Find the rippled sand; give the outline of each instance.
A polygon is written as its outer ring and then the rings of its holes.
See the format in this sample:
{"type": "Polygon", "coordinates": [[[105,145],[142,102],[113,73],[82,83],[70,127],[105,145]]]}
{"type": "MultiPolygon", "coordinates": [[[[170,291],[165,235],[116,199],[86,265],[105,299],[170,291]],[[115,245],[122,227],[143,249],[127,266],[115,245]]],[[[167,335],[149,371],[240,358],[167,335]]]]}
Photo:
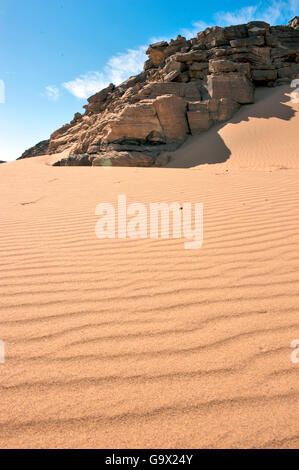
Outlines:
{"type": "Polygon", "coordinates": [[[291,341],[299,337],[298,301],[299,297],[299,205],[298,104],[291,103],[284,87],[259,92],[257,104],[243,108],[229,123],[190,140],[179,150],[168,168],[62,168],[49,166],[58,156],[32,158],[0,166],[0,339],[5,340],[5,364],[0,364],[0,447],[198,448],[241,447],[299,447],[298,365],[291,362],[291,341]],[[183,240],[100,240],[95,237],[96,205],[104,201],[116,203],[118,194],[126,194],[129,202],[202,202],[204,206],[204,242],[201,250],[184,250],[183,240]]]}

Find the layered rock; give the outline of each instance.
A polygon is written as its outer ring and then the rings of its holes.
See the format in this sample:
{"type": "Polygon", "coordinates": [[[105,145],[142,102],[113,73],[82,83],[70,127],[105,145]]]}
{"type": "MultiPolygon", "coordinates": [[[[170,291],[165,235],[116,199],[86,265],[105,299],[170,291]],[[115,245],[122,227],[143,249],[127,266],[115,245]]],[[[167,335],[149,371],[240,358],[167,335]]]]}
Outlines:
{"type": "Polygon", "coordinates": [[[129,79],[118,86],[111,84],[88,99],[84,114],[76,113],[72,121],[53,133],[49,140],[27,151],[22,157],[38,155],[45,152],[52,153],[64,151],[70,155],[59,162],[59,166],[72,165],[103,166],[108,165],[144,166],[162,165],[168,162],[170,152],[177,148],[189,135],[203,132],[216,123],[223,122],[231,118],[240,105],[252,103],[254,99],[254,88],[259,85],[277,86],[299,76],[299,36],[298,17],[294,17],[287,26],[273,26],[261,21],[255,21],[240,25],[222,28],[215,26],[198,33],[197,37],[189,40],[180,36],[169,42],[163,41],[150,45],[147,51],[148,59],[145,63],[143,72],[129,79]]]}

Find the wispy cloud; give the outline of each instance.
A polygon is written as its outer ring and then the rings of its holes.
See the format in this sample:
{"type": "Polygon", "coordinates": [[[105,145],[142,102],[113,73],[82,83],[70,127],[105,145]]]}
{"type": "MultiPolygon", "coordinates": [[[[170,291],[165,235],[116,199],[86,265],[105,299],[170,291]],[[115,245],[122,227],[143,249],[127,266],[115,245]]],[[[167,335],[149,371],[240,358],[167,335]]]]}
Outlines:
{"type": "Polygon", "coordinates": [[[102,71],[95,71],[86,73],[71,81],[65,82],[62,84],[64,88],[78,98],[86,98],[106,87],[111,83],[118,85],[124,81],[132,75],[134,75],[142,71],[146,56],[145,52],[147,47],[145,46],[140,46],[135,49],[129,49],[125,52],[112,56],[104,67],[102,71]]]}
{"type": "Polygon", "coordinates": [[[182,28],[180,33],[188,39],[194,38],[197,34],[198,32],[202,31],[212,25],[202,21],[196,21],[192,23],[192,27],[190,28],[182,28]]]}
{"type": "MultiPolygon", "coordinates": [[[[111,57],[101,71],[90,71],[70,81],[65,82],[61,85],[77,98],[84,99],[106,87],[111,83],[118,85],[127,79],[132,75],[135,75],[142,71],[144,62],[147,58],[145,53],[147,46],[143,45],[133,49],[129,49],[124,52],[111,57]]],[[[181,29],[180,33],[188,39],[195,37],[198,32],[203,30],[208,27],[216,24],[222,26],[244,23],[255,20],[263,20],[272,24],[285,23],[297,13],[299,8],[299,0],[271,0],[267,2],[261,0],[257,3],[234,11],[223,11],[215,12],[213,19],[209,24],[204,21],[194,21],[191,27],[181,29]]],[[[57,100],[60,94],[58,88],[53,86],[46,87],[49,99],[57,100]]],[[[171,39],[167,36],[152,37],[149,42],[152,43],[164,40],[168,41],[171,39]]]]}
{"type": "Polygon", "coordinates": [[[65,82],[61,85],[67,90],[76,97],[84,99],[90,96],[100,90],[106,87],[109,83],[109,81],[102,72],[98,72],[89,72],[71,81],[65,82]]]}
{"type": "Polygon", "coordinates": [[[287,1],[281,0],[274,0],[266,2],[262,2],[230,12],[227,11],[223,11],[215,13],[214,18],[216,22],[219,26],[224,26],[250,22],[248,21],[260,20],[265,21],[271,24],[275,24],[279,23],[284,24],[295,15],[299,8],[299,0],[291,0],[287,1]]]}
{"type": "Polygon", "coordinates": [[[214,15],[217,25],[221,26],[246,23],[253,20],[255,17],[256,11],[258,10],[258,6],[248,6],[236,11],[230,12],[223,12],[225,11],[218,12],[214,15]]]}
{"type": "Polygon", "coordinates": [[[53,101],[57,101],[59,99],[60,95],[60,93],[59,88],[53,85],[50,85],[45,87],[46,92],[46,96],[51,100],[53,101]]]}
{"type": "Polygon", "coordinates": [[[154,36],[150,38],[149,43],[150,44],[159,43],[157,42],[166,41],[168,42],[172,39],[171,38],[170,36],[165,36],[165,35],[163,36],[157,36],[159,37],[154,36]]]}

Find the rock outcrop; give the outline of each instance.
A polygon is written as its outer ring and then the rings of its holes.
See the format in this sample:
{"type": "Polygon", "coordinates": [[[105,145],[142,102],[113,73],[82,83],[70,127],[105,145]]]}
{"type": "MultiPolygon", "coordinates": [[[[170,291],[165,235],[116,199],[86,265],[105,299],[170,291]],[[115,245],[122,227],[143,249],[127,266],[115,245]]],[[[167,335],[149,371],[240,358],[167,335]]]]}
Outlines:
{"type": "Polygon", "coordinates": [[[111,84],[88,99],[84,114],[76,113],[72,121],[54,132],[48,141],[43,142],[23,154],[22,158],[39,154],[65,151],[70,155],[56,164],[60,166],[76,165],[97,166],[115,165],[136,166],[159,166],[167,163],[171,151],[175,150],[188,136],[203,132],[216,123],[228,120],[242,104],[253,103],[255,86],[275,86],[290,82],[290,80],[299,76],[299,26],[297,16],[286,26],[272,26],[262,21],[253,21],[246,24],[221,28],[216,26],[198,33],[197,37],[189,40],[180,36],[169,42],[164,41],[150,45],[147,51],[148,59],[145,63],[143,72],[130,78],[118,86],[111,84]]]}
{"type": "Polygon", "coordinates": [[[293,28],[299,30],[299,16],[294,17],[292,20],[289,21],[288,25],[293,28]]]}
{"type": "Polygon", "coordinates": [[[25,151],[24,152],[18,159],[23,159],[25,158],[38,156],[47,154],[49,150],[49,144],[50,140],[49,139],[40,142],[34,146],[25,151]]]}

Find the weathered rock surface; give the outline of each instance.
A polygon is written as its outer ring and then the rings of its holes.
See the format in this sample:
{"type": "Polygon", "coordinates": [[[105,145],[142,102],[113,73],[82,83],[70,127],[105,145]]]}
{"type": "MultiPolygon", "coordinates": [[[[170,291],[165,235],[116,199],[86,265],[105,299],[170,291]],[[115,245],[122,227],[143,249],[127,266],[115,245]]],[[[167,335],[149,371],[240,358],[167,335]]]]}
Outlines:
{"type": "Polygon", "coordinates": [[[294,17],[292,20],[289,21],[288,25],[293,28],[299,30],[299,16],[294,17]]]}
{"type": "Polygon", "coordinates": [[[192,135],[198,134],[205,130],[209,129],[212,125],[216,123],[225,121],[231,118],[236,111],[239,107],[237,102],[228,98],[221,98],[219,99],[212,99],[198,102],[188,103],[188,111],[187,115],[190,128],[192,135]]]}
{"type": "Polygon", "coordinates": [[[274,80],[277,78],[277,70],[265,69],[257,69],[252,71],[252,77],[253,81],[260,82],[265,82],[269,81],[274,80]]]}
{"type": "Polygon", "coordinates": [[[135,151],[130,152],[126,151],[116,151],[110,150],[99,154],[85,154],[71,155],[56,162],[52,166],[137,166],[147,167],[152,166],[162,166],[168,163],[169,159],[169,155],[165,153],[157,156],[147,154],[135,151]]]}
{"type": "Polygon", "coordinates": [[[49,147],[49,140],[45,140],[40,142],[34,146],[25,151],[24,152],[19,158],[20,159],[37,156],[44,155],[45,155],[48,153],[49,147]]]}
{"type": "Polygon", "coordinates": [[[147,51],[148,59],[145,63],[143,72],[130,78],[118,86],[112,84],[89,98],[83,114],[77,112],[71,122],[52,133],[49,141],[42,142],[25,152],[21,158],[49,153],[65,151],[69,156],[55,164],[62,166],[84,165],[89,166],[121,165],[130,166],[159,166],[167,163],[170,152],[176,149],[191,134],[197,134],[206,130],[216,123],[223,122],[231,118],[240,105],[252,103],[254,99],[254,88],[259,85],[276,86],[287,83],[299,76],[299,17],[295,17],[286,26],[272,26],[262,21],[254,21],[244,24],[222,28],[217,26],[198,33],[196,38],[188,40],[181,36],[169,42],[165,41],[150,45],[147,51]]]}
{"type": "Polygon", "coordinates": [[[223,97],[233,100],[238,103],[243,104],[252,103],[254,95],[254,88],[251,82],[244,74],[232,72],[222,74],[212,74],[208,76],[207,83],[207,88],[210,98],[219,99],[223,97]]]}
{"type": "Polygon", "coordinates": [[[80,154],[76,155],[71,155],[58,161],[53,164],[53,166],[91,166],[92,162],[91,164],[90,155],[88,154],[80,154]]]}

